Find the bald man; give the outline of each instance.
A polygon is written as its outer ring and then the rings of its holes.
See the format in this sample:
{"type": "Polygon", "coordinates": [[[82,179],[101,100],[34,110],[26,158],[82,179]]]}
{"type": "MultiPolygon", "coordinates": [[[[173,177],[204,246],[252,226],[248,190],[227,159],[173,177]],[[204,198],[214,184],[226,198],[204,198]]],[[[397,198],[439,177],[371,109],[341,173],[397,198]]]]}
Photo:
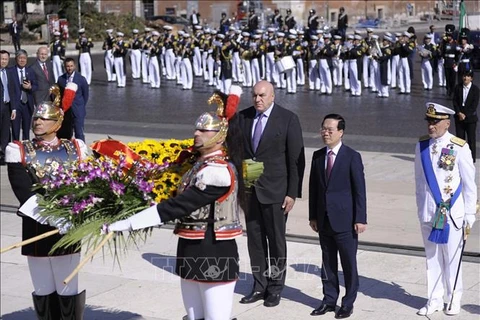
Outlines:
{"type": "Polygon", "coordinates": [[[240,303],[246,304],[251,303],[264,299],[264,306],[273,307],[279,304],[281,293],[285,284],[286,268],[286,219],[289,212],[293,208],[296,198],[301,196],[301,190],[305,164],[302,130],[297,115],[274,102],[275,96],[273,86],[270,82],[260,81],[253,87],[253,106],[240,112],[240,124],[244,134],[245,158],[264,163],[264,172],[252,187],[246,217],[248,246],[254,283],[251,294],[241,299],[240,303]],[[270,252],[270,259],[266,260],[270,252]]]}

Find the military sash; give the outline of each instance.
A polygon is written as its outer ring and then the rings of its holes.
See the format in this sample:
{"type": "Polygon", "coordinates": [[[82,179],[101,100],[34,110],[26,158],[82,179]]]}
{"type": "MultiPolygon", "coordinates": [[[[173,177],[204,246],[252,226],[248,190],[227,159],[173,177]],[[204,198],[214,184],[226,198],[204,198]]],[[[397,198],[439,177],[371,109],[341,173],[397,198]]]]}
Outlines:
{"type": "Polygon", "coordinates": [[[428,148],[429,144],[429,140],[420,141],[420,149],[422,165],[427,183],[431,191],[437,206],[431,233],[428,240],[439,244],[444,244],[448,242],[449,230],[449,225],[447,221],[447,215],[462,191],[462,184],[461,182],[451,198],[444,202],[440,190],[433,168],[428,148]]]}

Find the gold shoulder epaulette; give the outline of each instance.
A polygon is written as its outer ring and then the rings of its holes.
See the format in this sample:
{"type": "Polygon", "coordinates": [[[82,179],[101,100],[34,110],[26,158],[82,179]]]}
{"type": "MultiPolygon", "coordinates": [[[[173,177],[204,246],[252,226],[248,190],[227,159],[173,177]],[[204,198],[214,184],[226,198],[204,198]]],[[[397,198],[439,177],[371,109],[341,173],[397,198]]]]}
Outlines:
{"type": "Polygon", "coordinates": [[[454,136],[449,140],[453,143],[458,145],[462,147],[465,145],[466,141],[462,139],[455,136],[454,136]]]}
{"type": "Polygon", "coordinates": [[[431,139],[430,138],[430,136],[428,135],[424,135],[420,137],[419,140],[419,141],[423,141],[431,139]]]}

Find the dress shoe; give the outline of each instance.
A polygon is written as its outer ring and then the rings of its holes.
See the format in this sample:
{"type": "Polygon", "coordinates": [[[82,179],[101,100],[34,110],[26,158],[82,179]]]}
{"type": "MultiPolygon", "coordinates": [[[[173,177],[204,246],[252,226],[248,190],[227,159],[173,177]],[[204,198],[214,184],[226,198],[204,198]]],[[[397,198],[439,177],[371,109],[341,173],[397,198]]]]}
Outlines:
{"type": "Polygon", "coordinates": [[[328,312],[334,312],[336,306],[332,305],[328,305],[322,302],[322,304],[317,308],[313,310],[310,314],[312,316],[317,316],[326,314],[328,312]]]}
{"type": "Polygon", "coordinates": [[[445,310],[445,314],[448,315],[453,316],[451,315],[456,315],[460,313],[460,304],[453,302],[452,304],[448,304],[445,310]]]}
{"type": "Polygon", "coordinates": [[[248,304],[253,303],[260,300],[264,299],[265,294],[262,292],[253,292],[247,296],[243,297],[240,301],[241,304],[248,304]]]}
{"type": "Polygon", "coordinates": [[[432,305],[428,304],[418,310],[417,315],[423,316],[430,315],[437,311],[442,311],[443,309],[443,305],[432,305]]]}
{"type": "Polygon", "coordinates": [[[353,307],[349,307],[341,306],[341,307],[337,312],[335,316],[336,319],[342,319],[350,317],[353,313],[353,307]]]}
{"type": "Polygon", "coordinates": [[[280,294],[270,294],[265,298],[264,305],[266,307],[273,307],[277,306],[280,302],[280,294]]]}

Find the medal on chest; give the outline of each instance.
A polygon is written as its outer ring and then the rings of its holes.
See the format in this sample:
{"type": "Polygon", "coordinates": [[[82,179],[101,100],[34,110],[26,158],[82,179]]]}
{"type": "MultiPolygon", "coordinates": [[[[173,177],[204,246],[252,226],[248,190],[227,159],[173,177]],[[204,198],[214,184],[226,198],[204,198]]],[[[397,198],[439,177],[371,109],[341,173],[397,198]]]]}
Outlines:
{"type": "Polygon", "coordinates": [[[452,171],[454,167],[456,158],[457,150],[456,152],[453,148],[453,144],[448,144],[446,148],[442,148],[440,156],[438,163],[439,167],[443,169],[448,171],[452,171]]]}

